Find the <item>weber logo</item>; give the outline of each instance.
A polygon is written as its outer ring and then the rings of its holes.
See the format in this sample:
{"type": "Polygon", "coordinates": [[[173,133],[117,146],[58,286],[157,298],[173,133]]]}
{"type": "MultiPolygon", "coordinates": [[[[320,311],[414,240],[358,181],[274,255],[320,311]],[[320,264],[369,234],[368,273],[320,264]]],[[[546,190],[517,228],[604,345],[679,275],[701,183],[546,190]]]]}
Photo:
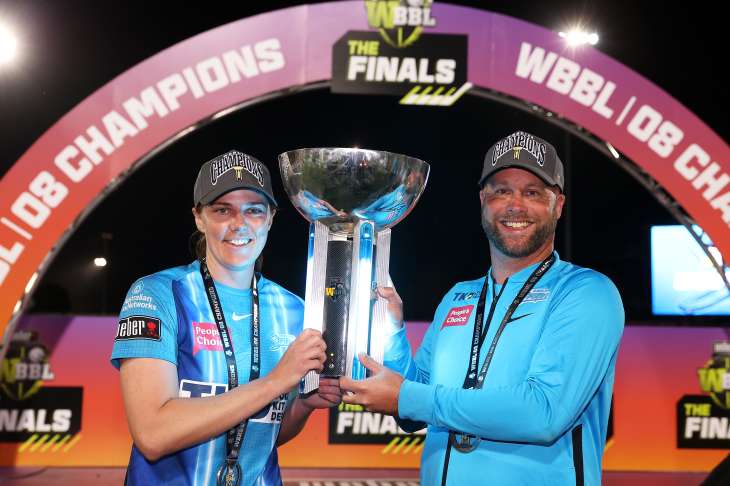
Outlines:
{"type": "Polygon", "coordinates": [[[129,316],[119,320],[117,334],[115,340],[117,341],[133,339],[144,339],[161,341],[161,323],[160,319],[144,316],[129,316]]]}
{"type": "Polygon", "coordinates": [[[442,324],[441,329],[452,326],[461,326],[466,325],[473,310],[475,306],[471,305],[466,306],[455,307],[450,310],[442,324]]]}

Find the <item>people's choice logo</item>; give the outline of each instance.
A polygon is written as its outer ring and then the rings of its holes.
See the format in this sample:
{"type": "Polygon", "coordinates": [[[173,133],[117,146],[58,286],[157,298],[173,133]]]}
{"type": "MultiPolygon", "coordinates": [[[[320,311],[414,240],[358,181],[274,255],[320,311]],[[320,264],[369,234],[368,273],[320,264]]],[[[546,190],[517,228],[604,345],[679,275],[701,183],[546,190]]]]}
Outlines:
{"type": "Polygon", "coordinates": [[[222,351],[223,348],[217,326],[213,323],[197,322],[192,322],[193,336],[193,355],[196,355],[200,350],[215,351],[222,351]]]}
{"type": "Polygon", "coordinates": [[[464,306],[451,308],[442,324],[441,329],[446,327],[457,326],[462,326],[466,325],[473,310],[475,306],[470,305],[464,306]]]}

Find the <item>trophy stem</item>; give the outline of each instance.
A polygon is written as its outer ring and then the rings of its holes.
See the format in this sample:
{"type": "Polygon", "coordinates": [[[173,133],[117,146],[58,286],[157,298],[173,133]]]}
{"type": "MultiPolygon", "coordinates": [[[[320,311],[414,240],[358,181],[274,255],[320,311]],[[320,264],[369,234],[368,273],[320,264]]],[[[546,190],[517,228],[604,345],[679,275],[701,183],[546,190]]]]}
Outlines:
{"type": "Polygon", "coordinates": [[[361,221],[356,224],[353,239],[352,266],[350,293],[350,322],[353,330],[348,334],[347,359],[347,366],[346,373],[354,379],[362,379],[366,377],[366,370],[358,358],[359,353],[369,353],[371,304],[373,287],[372,286],[374,247],[374,224],[369,221],[361,221]]]}

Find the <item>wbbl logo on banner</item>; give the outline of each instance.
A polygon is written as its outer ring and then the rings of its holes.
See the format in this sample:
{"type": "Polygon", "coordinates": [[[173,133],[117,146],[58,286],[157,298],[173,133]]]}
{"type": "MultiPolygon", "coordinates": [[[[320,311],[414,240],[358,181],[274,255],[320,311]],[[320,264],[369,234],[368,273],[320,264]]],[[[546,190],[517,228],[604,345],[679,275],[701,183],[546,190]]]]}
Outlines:
{"type": "Polygon", "coordinates": [[[334,44],[332,59],[332,91],[336,93],[363,94],[389,94],[402,96],[399,103],[436,106],[450,106],[464,94],[473,84],[467,82],[467,61],[468,39],[467,35],[443,34],[424,34],[424,28],[436,26],[436,21],[431,12],[432,0],[403,0],[399,2],[391,0],[365,0],[368,25],[378,31],[349,31],[334,44]]]}
{"type": "Polygon", "coordinates": [[[706,394],[702,395],[684,395],[677,404],[677,448],[688,448],[730,449],[730,342],[726,341],[714,342],[712,357],[697,372],[700,389],[706,394]]]}
{"type": "Polygon", "coordinates": [[[37,331],[20,330],[13,335],[0,372],[0,442],[22,442],[40,440],[52,443],[57,442],[68,443],[73,435],[79,432],[81,423],[82,397],[82,387],[49,387],[44,385],[56,379],[49,360],[49,353],[47,347],[39,341],[37,331]]]}

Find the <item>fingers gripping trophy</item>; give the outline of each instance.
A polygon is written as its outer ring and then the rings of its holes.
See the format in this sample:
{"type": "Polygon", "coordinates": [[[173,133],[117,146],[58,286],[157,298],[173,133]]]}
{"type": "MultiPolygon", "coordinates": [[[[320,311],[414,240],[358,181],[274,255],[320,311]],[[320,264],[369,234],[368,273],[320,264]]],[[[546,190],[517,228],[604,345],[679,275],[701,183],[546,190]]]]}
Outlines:
{"type": "MultiPolygon", "coordinates": [[[[306,284],[304,327],[321,330],[327,346],[327,358],[321,375],[329,377],[349,376],[355,379],[365,378],[367,371],[356,357],[365,352],[382,364],[387,329],[391,327],[384,300],[376,298],[375,287],[390,286],[389,276],[390,228],[405,218],[415,205],[425,188],[430,166],[422,160],[404,155],[374,150],[343,148],[305,148],[279,154],[279,164],[285,190],[297,210],[310,222],[306,284]]],[[[305,394],[318,388],[319,376],[313,371],[305,376],[300,391],[305,394]]]]}

